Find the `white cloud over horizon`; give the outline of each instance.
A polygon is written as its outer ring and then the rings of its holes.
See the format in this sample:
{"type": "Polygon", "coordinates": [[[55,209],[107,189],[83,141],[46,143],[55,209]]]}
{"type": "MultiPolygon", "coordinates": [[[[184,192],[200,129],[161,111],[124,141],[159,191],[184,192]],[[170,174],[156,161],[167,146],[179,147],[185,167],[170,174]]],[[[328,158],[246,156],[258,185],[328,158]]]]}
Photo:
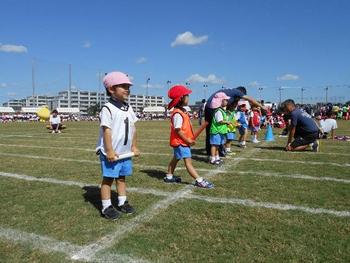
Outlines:
{"type": "Polygon", "coordinates": [[[0,86],[1,88],[5,88],[8,87],[7,83],[1,83],[0,86]]]}
{"type": "Polygon", "coordinates": [[[0,43],[0,50],[1,52],[16,53],[27,53],[28,49],[25,46],[21,45],[4,44],[0,43]]]}
{"type": "Polygon", "coordinates": [[[192,74],[191,76],[187,78],[187,81],[191,83],[199,83],[216,84],[224,84],[225,80],[221,78],[219,78],[214,74],[210,74],[206,77],[201,75],[197,73],[196,74],[192,74]]]}
{"type": "Polygon", "coordinates": [[[92,45],[90,41],[84,41],[84,42],[82,46],[84,48],[90,48],[92,45]]]}
{"type": "Polygon", "coordinates": [[[208,36],[207,35],[199,36],[198,37],[193,35],[192,32],[188,31],[185,32],[177,35],[176,39],[171,43],[171,47],[174,47],[180,45],[198,45],[203,43],[207,41],[208,40],[208,36]]]}
{"type": "Polygon", "coordinates": [[[139,57],[136,61],[137,64],[142,64],[147,62],[147,58],[143,57],[139,57]]]}
{"type": "Polygon", "coordinates": [[[299,76],[294,74],[288,74],[290,73],[286,74],[285,74],[281,76],[278,76],[277,79],[279,81],[285,81],[294,80],[298,80],[299,78],[299,76]]]}

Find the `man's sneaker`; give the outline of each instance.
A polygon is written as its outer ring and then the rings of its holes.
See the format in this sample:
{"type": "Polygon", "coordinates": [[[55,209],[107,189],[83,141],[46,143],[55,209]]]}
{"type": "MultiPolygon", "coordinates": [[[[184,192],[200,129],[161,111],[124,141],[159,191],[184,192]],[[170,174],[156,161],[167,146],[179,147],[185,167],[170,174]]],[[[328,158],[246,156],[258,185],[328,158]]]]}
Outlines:
{"type": "Polygon", "coordinates": [[[210,182],[209,182],[204,179],[203,180],[200,184],[196,179],[195,184],[195,186],[201,188],[208,188],[206,189],[214,188],[214,185],[210,182]]]}
{"type": "Polygon", "coordinates": [[[102,211],[102,215],[107,219],[111,220],[115,220],[119,218],[120,216],[120,215],[116,209],[111,205],[112,206],[107,207],[106,209],[102,211]]]}
{"type": "Polygon", "coordinates": [[[127,202],[129,201],[125,201],[125,202],[122,206],[118,206],[117,209],[121,212],[128,214],[131,214],[135,212],[135,209],[127,202]]]}
{"type": "Polygon", "coordinates": [[[318,140],[314,140],[316,141],[312,144],[312,151],[315,152],[319,152],[319,144],[320,144],[318,140]]]}
{"type": "Polygon", "coordinates": [[[170,179],[168,179],[165,175],[164,180],[164,182],[167,183],[181,183],[181,177],[177,176],[174,176],[170,179]]]}

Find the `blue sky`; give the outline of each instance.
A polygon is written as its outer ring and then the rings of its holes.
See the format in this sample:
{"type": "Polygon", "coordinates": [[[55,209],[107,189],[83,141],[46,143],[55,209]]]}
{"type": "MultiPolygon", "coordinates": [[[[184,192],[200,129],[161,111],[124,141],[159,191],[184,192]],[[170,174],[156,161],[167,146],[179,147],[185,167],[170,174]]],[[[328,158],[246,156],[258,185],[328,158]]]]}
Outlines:
{"type": "Polygon", "coordinates": [[[72,64],[72,82],[74,87],[84,90],[99,90],[98,74],[118,69],[131,75],[135,84],[132,93],[145,94],[146,78],[151,78],[149,94],[166,95],[168,79],[172,84],[189,82],[193,93],[190,101],[198,100],[222,87],[233,87],[244,85],[248,87],[248,95],[259,98],[258,87],[264,88],[261,92],[263,99],[279,102],[278,87],[283,87],[281,99],[292,98],[300,101],[301,87],[305,87],[304,102],[324,100],[326,85],[330,85],[328,100],[350,100],[350,1],[331,0],[327,1],[276,0],[216,1],[202,0],[154,1],[107,1],[77,0],[43,1],[39,0],[23,1],[2,0],[0,14],[0,103],[10,98],[21,98],[32,94],[31,68],[33,60],[35,65],[36,93],[51,95],[68,88],[68,64],[72,64]],[[208,85],[206,93],[202,85],[208,85]]]}

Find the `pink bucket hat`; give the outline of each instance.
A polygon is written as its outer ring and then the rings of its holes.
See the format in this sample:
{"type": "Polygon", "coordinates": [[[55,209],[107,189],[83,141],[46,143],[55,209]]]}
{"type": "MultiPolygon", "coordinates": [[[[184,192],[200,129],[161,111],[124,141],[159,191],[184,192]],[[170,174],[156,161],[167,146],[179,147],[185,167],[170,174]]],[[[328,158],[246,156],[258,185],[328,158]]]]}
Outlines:
{"type": "Polygon", "coordinates": [[[231,98],[228,96],[223,92],[219,92],[215,94],[209,106],[209,108],[215,109],[221,107],[222,103],[222,100],[226,99],[227,100],[231,98]]]}
{"type": "Polygon", "coordinates": [[[133,85],[129,78],[127,74],[120,72],[110,72],[104,77],[103,82],[104,85],[107,90],[110,86],[111,87],[122,84],[126,84],[133,85]]]}

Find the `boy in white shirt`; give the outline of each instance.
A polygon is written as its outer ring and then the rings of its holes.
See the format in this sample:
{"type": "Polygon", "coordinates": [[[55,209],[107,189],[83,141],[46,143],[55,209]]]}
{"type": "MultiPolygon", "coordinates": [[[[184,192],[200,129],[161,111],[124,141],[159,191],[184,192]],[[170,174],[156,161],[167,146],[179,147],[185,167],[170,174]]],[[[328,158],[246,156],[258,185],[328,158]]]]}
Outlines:
{"type": "Polygon", "coordinates": [[[111,72],[105,76],[103,82],[108,94],[110,98],[109,102],[102,107],[100,114],[100,130],[98,143],[96,149],[100,156],[102,174],[103,178],[101,186],[102,214],[105,218],[113,220],[117,219],[120,215],[118,211],[129,214],[134,213],[134,209],[126,200],[126,189],[125,176],[132,176],[132,162],[131,158],[116,160],[119,155],[132,152],[136,155],[140,155],[136,145],[136,131],[135,124],[137,118],[131,106],[126,103],[130,92],[130,88],[132,84],[127,75],[121,72],[111,72]],[[118,206],[116,211],[111,202],[111,186],[115,178],[116,182],[118,195],[118,206]]]}
{"type": "Polygon", "coordinates": [[[331,137],[334,141],[335,137],[335,129],[337,129],[337,123],[335,119],[333,118],[335,117],[333,113],[332,112],[328,112],[326,116],[326,119],[321,119],[319,123],[323,133],[322,138],[323,139],[327,139],[329,134],[331,134],[331,137]]]}

